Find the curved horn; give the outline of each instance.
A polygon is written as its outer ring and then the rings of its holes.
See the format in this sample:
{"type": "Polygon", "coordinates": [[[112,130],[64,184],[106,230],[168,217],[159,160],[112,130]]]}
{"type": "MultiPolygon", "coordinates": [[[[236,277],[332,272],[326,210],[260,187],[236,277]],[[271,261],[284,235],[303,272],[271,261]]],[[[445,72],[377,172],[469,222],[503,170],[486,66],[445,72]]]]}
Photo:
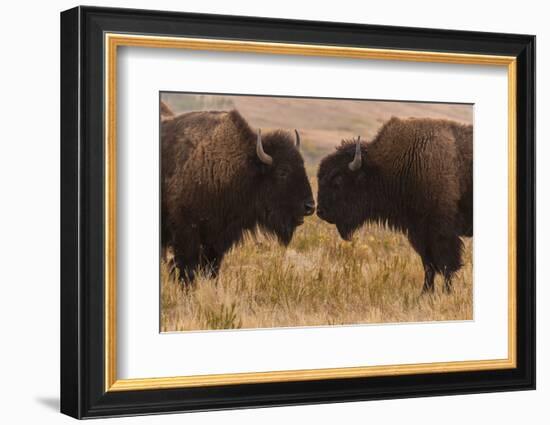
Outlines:
{"type": "Polygon", "coordinates": [[[295,145],[298,150],[300,147],[300,136],[297,130],[295,128],[294,132],[295,130],[295,137],[296,135],[295,141],[295,145]]]}
{"type": "Polygon", "coordinates": [[[362,162],[362,158],[360,140],[360,136],[358,136],[356,143],[355,155],[353,161],[348,164],[349,169],[352,171],[356,171],[361,168],[362,162]]]}
{"type": "Polygon", "coordinates": [[[258,134],[257,138],[256,151],[258,158],[264,163],[268,165],[271,165],[273,161],[272,157],[270,155],[266,154],[263,148],[261,136],[261,129],[258,129],[258,134]]]}

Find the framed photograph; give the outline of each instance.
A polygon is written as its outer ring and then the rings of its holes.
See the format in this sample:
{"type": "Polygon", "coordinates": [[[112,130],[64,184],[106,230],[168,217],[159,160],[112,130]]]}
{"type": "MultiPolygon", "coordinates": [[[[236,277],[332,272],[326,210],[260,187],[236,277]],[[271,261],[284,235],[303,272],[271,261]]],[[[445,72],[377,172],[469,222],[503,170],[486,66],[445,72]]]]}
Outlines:
{"type": "Polygon", "coordinates": [[[535,181],[534,36],[86,7],[78,7],[61,13],[61,258],[61,412],[79,418],[535,389],[535,181]]]}

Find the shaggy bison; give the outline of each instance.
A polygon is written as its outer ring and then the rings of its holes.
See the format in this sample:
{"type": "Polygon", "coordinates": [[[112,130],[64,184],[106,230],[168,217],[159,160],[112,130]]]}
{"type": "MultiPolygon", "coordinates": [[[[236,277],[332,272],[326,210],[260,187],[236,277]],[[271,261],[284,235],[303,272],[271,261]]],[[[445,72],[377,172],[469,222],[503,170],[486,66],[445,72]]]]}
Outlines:
{"type": "Polygon", "coordinates": [[[175,264],[180,269],[180,278],[185,282],[191,282],[199,269],[216,276],[224,255],[229,249],[241,240],[247,231],[253,232],[258,228],[277,237],[281,244],[287,245],[291,240],[296,227],[303,224],[304,216],[314,214],[315,206],[310,185],[305,172],[303,159],[298,149],[300,141],[299,134],[295,129],[295,140],[289,133],[279,130],[262,135],[260,130],[253,131],[237,110],[229,112],[194,112],[183,114],[162,123],[161,137],[162,173],[161,194],[162,198],[161,227],[162,246],[173,248],[175,264]]]}
{"type": "Polygon", "coordinates": [[[434,277],[437,272],[444,276],[446,292],[451,290],[453,274],[460,268],[463,245],[460,236],[473,236],[472,206],[473,202],[472,139],[472,126],[445,120],[393,118],[384,124],[371,143],[356,141],[343,141],[337,151],[322,159],[318,173],[319,190],[318,197],[318,216],[328,222],[335,224],[342,238],[347,240],[357,228],[367,221],[381,223],[406,234],[412,246],[421,257],[425,273],[423,292],[434,292],[434,277]]]}

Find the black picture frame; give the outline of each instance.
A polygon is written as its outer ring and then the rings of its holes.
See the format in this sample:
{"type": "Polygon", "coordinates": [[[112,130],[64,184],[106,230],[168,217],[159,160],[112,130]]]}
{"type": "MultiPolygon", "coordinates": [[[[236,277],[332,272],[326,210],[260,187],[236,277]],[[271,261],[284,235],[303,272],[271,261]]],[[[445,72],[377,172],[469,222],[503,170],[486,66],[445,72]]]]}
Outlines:
{"type": "Polygon", "coordinates": [[[527,35],[458,31],[245,17],[89,7],[77,7],[61,13],[61,413],[80,418],[304,404],[535,389],[535,36],[527,35]],[[105,392],[104,287],[104,179],[105,173],[104,154],[104,36],[105,32],[130,33],[288,43],[513,56],[517,59],[517,367],[512,369],[288,382],[111,392],[105,392]]]}

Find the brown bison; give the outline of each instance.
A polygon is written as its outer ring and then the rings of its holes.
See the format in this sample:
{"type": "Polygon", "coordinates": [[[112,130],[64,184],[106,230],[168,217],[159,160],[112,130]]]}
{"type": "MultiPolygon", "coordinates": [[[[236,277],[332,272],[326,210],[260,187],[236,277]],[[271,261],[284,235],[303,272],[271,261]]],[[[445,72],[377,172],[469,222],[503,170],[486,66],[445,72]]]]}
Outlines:
{"type": "Polygon", "coordinates": [[[371,143],[356,141],[343,141],[336,151],[323,159],[318,170],[319,191],[318,196],[318,214],[320,218],[336,226],[342,238],[348,240],[354,231],[366,222],[378,222],[406,234],[412,246],[421,257],[425,273],[423,292],[434,292],[434,277],[437,272],[444,276],[446,292],[450,291],[453,275],[462,265],[461,259],[463,246],[460,236],[473,236],[472,206],[473,202],[472,142],[473,133],[472,126],[445,120],[393,118],[384,124],[371,143]]]}
{"type": "Polygon", "coordinates": [[[193,112],[183,114],[162,123],[161,138],[162,177],[161,190],[161,237],[163,247],[172,246],[175,263],[184,282],[191,282],[199,269],[212,276],[216,276],[225,253],[242,239],[245,232],[254,232],[258,228],[276,237],[284,245],[290,243],[295,229],[303,223],[304,216],[314,214],[315,206],[310,185],[305,172],[303,159],[298,149],[300,141],[299,134],[295,129],[295,140],[289,133],[279,130],[262,135],[260,130],[253,131],[237,110],[229,112],[193,112]]]}

